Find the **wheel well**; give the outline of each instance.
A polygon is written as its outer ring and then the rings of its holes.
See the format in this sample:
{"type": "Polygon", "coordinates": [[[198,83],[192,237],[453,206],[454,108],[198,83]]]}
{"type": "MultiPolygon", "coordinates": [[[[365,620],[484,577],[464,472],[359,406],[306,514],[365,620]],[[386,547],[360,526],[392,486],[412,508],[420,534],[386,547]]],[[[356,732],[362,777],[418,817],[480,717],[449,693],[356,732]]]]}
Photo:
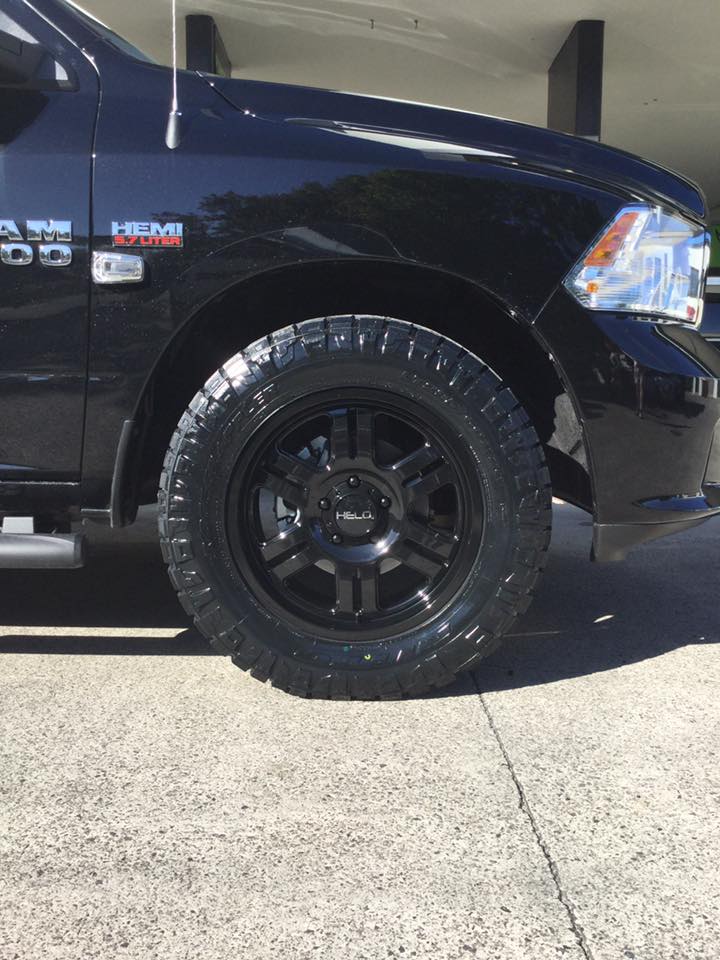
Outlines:
{"type": "Polygon", "coordinates": [[[123,516],[132,518],[136,504],[155,500],[163,458],[174,429],[188,403],[210,375],[238,350],[279,328],[314,317],[353,314],[381,315],[420,324],[454,340],[486,361],[513,390],[526,409],[546,449],[555,494],[592,510],[592,496],[581,430],[570,401],[549,356],[526,327],[479,287],[453,275],[414,266],[364,260],[303,264],[269,272],[236,285],[214,299],[184,326],[161,358],[145,388],[135,414],[137,432],[126,475],[131,478],[123,492],[123,516]]]}

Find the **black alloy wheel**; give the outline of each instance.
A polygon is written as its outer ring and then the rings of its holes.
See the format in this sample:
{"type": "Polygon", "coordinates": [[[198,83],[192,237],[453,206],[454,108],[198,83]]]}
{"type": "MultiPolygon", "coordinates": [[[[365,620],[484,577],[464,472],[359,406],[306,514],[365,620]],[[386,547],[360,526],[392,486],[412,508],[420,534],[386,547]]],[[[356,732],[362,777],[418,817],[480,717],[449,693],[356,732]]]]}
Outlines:
{"type": "Polygon", "coordinates": [[[525,412],[510,391],[479,358],[434,332],[397,320],[365,316],[327,318],[280,330],[233,357],[209,379],[181,419],[166,456],[159,497],[161,545],[182,603],[216,648],[254,676],[303,697],[376,699],[412,695],[443,685],[487,655],[513,621],[529,605],[549,541],[550,486],[540,444],[525,412]]]}
{"type": "Polygon", "coordinates": [[[380,638],[420,623],[452,597],[469,574],[481,545],[483,501],[475,467],[441,437],[440,426],[399,398],[387,399],[379,392],[339,390],[331,396],[313,395],[268,421],[237,466],[228,498],[228,526],[235,560],[269,610],[279,617],[290,617],[301,629],[327,629],[341,642],[356,642],[380,638]]]}

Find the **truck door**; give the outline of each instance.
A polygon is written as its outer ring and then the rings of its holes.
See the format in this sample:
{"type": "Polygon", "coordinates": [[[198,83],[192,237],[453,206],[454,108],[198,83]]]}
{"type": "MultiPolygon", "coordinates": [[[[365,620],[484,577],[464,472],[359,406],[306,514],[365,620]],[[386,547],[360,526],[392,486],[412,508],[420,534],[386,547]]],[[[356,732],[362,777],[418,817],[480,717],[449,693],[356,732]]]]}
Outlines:
{"type": "Polygon", "coordinates": [[[97,73],[80,51],[21,0],[3,0],[0,16],[0,481],[78,481],[80,468],[86,388],[89,279],[90,188],[92,144],[98,97],[97,73]]]}

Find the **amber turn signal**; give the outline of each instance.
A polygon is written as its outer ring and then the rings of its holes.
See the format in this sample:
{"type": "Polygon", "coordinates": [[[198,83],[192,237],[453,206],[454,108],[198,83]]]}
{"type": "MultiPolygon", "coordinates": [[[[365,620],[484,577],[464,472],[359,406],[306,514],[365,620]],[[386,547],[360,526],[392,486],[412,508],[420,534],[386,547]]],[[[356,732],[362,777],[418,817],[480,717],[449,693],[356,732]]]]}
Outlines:
{"type": "Polygon", "coordinates": [[[584,260],[585,266],[606,266],[613,262],[624,242],[640,215],[639,211],[629,211],[622,214],[604,233],[584,260]]]}

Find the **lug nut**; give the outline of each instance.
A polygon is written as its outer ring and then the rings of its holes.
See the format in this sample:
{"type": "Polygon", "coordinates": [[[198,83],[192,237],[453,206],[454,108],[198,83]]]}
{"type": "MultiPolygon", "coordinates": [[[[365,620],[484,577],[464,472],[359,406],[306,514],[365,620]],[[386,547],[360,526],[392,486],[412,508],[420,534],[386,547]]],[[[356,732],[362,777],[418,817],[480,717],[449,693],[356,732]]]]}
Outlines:
{"type": "Polygon", "coordinates": [[[380,506],[383,508],[387,508],[390,506],[391,502],[389,498],[385,496],[380,499],[380,506]]]}
{"type": "Polygon", "coordinates": [[[358,477],[356,476],[351,476],[348,480],[348,485],[351,487],[357,487],[360,485],[360,481],[358,477]]]}
{"type": "Polygon", "coordinates": [[[333,544],[338,544],[342,543],[342,539],[341,535],[337,533],[333,535],[331,539],[333,544]]]}
{"type": "Polygon", "coordinates": [[[318,506],[321,511],[325,511],[329,510],[331,505],[329,500],[326,498],[324,498],[319,501],[318,506]]]}

